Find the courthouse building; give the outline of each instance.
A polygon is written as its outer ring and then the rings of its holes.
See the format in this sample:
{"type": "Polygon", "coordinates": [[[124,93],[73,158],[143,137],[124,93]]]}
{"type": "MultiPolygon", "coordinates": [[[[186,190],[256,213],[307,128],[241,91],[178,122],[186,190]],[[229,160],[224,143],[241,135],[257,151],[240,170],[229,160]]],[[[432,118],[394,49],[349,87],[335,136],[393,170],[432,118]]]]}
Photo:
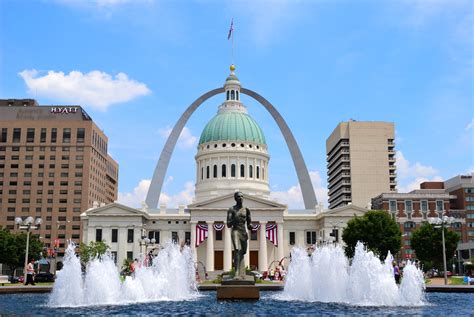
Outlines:
{"type": "Polygon", "coordinates": [[[57,255],[62,256],[66,240],[81,241],[81,213],[95,204],[106,204],[117,200],[118,184],[118,165],[107,153],[108,138],[81,106],[41,106],[33,99],[1,99],[0,104],[0,226],[16,231],[15,218],[20,216],[24,219],[29,216],[43,219],[41,228],[32,232],[40,235],[41,239],[50,250],[56,249],[57,255]]]}
{"type": "MultiPolygon", "coordinates": [[[[231,73],[225,81],[224,87],[206,93],[188,108],[176,125],[184,126],[183,117],[188,118],[199,104],[214,94],[223,93],[225,97],[216,114],[203,129],[195,156],[196,164],[196,181],[194,202],[188,206],[181,206],[177,209],[168,209],[164,206],[155,206],[161,185],[155,183],[156,175],[164,175],[168,162],[163,153],[171,153],[174,145],[166,144],[157,166],[147,199],[140,209],[131,208],[118,203],[92,208],[82,213],[84,242],[102,240],[106,241],[120,266],[125,258],[132,258],[161,246],[168,240],[189,245],[193,251],[196,262],[203,263],[208,271],[227,270],[231,269],[232,249],[229,228],[225,225],[228,208],[235,204],[233,196],[236,190],[244,192],[244,205],[251,210],[252,228],[249,233],[249,247],[245,260],[246,266],[263,271],[289,257],[290,249],[295,245],[310,247],[319,242],[341,241],[341,228],[355,215],[363,215],[366,209],[348,204],[325,212],[314,197],[314,190],[305,180],[308,172],[292,135],[283,119],[272,105],[256,93],[242,87],[231,65],[231,73]],[[270,199],[269,172],[270,149],[267,145],[264,132],[248,112],[240,97],[242,93],[252,96],[268,109],[277,122],[284,135],[295,163],[295,167],[300,181],[306,206],[305,210],[296,211],[288,210],[287,206],[270,199]],[[156,239],[152,245],[148,239],[156,239]],[[152,191],[158,187],[158,194],[152,191]]],[[[179,136],[179,129],[174,136],[179,136]]]]}

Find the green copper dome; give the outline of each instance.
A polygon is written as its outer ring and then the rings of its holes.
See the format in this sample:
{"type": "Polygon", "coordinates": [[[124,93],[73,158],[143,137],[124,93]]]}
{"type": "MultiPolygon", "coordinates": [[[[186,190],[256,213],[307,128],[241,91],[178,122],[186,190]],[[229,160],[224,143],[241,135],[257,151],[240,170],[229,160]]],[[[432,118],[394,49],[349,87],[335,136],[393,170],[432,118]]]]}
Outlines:
{"type": "Polygon", "coordinates": [[[266,144],[263,132],[255,120],[251,118],[248,114],[242,112],[230,111],[217,114],[206,126],[203,131],[200,138],[199,144],[201,144],[212,141],[245,141],[260,144],[266,144]]]}

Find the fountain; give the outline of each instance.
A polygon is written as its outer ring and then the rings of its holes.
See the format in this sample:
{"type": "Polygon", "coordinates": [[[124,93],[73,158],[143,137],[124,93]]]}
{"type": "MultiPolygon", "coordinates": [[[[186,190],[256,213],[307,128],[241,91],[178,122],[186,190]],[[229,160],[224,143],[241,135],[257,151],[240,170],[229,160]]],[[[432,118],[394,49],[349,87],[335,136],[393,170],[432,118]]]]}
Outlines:
{"type": "Polygon", "coordinates": [[[395,283],[392,264],[393,258],[389,253],[383,263],[372,252],[365,250],[362,244],[358,243],[355,254],[351,264],[344,254],[343,249],[339,246],[328,245],[316,249],[310,257],[306,250],[301,248],[294,248],[284,291],[276,297],[285,300],[292,300],[345,303],[350,305],[365,306],[418,306],[427,304],[424,293],[424,281],[422,272],[409,260],[403,271],[404,275],[400,287],[395,283]]]}
{"type": "Polygon", "coordinates": [[[68,246],[63,269],[59,272],[51,294],[12,294],[0,295],[0,313],[27,315],[33,312],[45,315],[109,315],[169,315],[173,314],[222,315],[239,315],[244,312],[259,315],[293,315],[297,314],[324,315],[360,314],[365,315],[472,315],[473,293],[424,293],[424,283],[421,271],[409,261],[404,268],[402,282],[397,286],[394,281],[390,254],[383,263],[371,252],[367,252],[361,244],[357,246],[355,255],[351,262],[344,256],[343,249],[339,246],[328,245],[317,248],[310,257],[304,248],[293,248],[284,290],[276,292],[261,292],[260,301],[216,301],[216,291],[198,293],[195,285],[194,266],[190,250],[185,247],[182,251],[177,245],[169,244],[158,253],[151,266],[136,269],[134,277],[127,277],[122,283],[118,270],[109,256],[90,261],[85,273],[81,272],[80,262],[74,252],[75,246],[68,246]]]}
{"type": "Polygon", "coordinates": [[[194,273],[194,267],[190,250],[186,246],[182,251],[178,245],[170,243],[163,248],[153,260],[152,265],[148,266],[141,265],[137,268],[133,278],[128,275],[122,283],[119,272],[111,256],[107,255],[94,259],[87,265],[86,272],[82,274],[80,261],[75,252],[76,245],[70,244],[66,251],[63,270],[59,271],[52,292],[48,301],[48,305],[54,307],[72,307],[81,306],[127,304],[140,302],[180,300],[192,299],[198,296],[194,273]]]}

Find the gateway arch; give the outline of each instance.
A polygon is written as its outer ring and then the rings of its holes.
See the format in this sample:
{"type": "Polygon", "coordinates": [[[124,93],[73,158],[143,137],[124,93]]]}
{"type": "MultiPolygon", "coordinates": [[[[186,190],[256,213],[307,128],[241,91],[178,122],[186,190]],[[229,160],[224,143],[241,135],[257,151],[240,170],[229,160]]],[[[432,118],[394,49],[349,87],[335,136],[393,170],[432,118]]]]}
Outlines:
{"type": "MultiPolygon", "coordinates": [[[[146,204],[151,208],[157,208],[162,187],[170,160],[176,144],[183,129],[188,120],[199,106],[208,99],[216,95],[225,92],[223,87],[209,91],[201,96],[192,103],[181,116],[173,128],[166,142],[154,171],[153,175],[146,199],[146,204]]],[[[306,209],[313,209],[317,204],[317,200],[306,165],[296,141],[291,131],[283,118],[273,105],[263,97],[257,93],[249,89],[241,88],[241,93],[248,95],[264,106],[274,119],[283,135],[291,155],[295,168],[302,193],[304,204],[306,209]]]]}

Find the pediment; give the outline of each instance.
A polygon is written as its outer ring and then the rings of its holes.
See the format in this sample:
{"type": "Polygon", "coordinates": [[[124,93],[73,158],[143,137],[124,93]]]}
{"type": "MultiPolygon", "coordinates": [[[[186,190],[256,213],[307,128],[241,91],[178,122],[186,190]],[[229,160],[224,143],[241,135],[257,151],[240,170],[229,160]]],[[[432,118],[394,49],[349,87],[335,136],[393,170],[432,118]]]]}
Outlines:
{"type": "Polygon", "coordinates": [[[86,216],[112,216],[110,215],[117,216],[143,216],[148,218],[148,214],[146,212],[133,208],[117,203],[113,203],[104,206],[92,209],[87,210],[85,213],[86,216]]]}
{"type": "MultiPolygon", "coordinates": [[[[194,203],[188,206],[189,210],[204,209],[227,209],[235,204],[234,195],[235,194],[231,193],[222,196],[210,199],[205,201],[194,203]]],[[[253,209],[269,209],[286,210],[287,206],[276,202],[259,197],[249,195],[245,195],[243,205],[252,210],[253,209]]]]}
{"type": "Polygon", "coordinates": [[[347,217],[353,217],[354,215],[359,216],[363,216],[367,211],[367,209],[358,206],[352,205],[344,205],[346,206],[339,207],[328,211],[324,213],[326,216],[347,217]]]}

